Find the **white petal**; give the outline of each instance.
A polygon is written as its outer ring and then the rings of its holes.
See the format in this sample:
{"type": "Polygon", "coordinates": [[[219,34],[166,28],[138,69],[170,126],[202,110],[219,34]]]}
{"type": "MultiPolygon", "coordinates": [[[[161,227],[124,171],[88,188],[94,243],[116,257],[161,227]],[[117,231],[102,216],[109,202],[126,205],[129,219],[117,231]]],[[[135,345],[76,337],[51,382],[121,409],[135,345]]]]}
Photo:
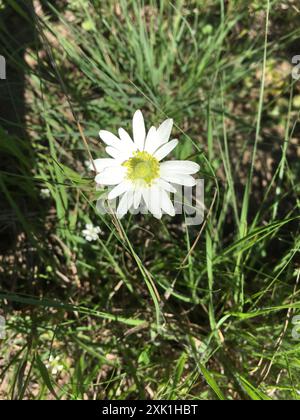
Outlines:
{"type": "Polygon", "coordinates": [[[113,157],[113,158],[117,160],[121,163],[128,159],[130,155],[129,153],[125,153],[113,147],[109,146],[105,148],[106,152],[106,153],[113,157]]]}
{"type": "Polygon", "coordinates": [[[159,161],[163,159],[165,157],[177,146],[178,142],[178,140],[173,140],[165,144],[161,147],[154,153],[154,157],[159,161]]]}
{"type": "Polygon", "coordinates": [[[170,183],[162,179],[158,179],[158,181],[157,182],[160,187],[165,190],[172,193],[176,193],[177,191],[170,183]]]}
{"type": "Polygon", "coordinates": [[[177,184],[191,187],[196,185],[196,181],[192,176],[183,174],[177,174],[173,173],[175,174],[169,174],[161,177],[165,180],[169,182],[177,184]]]}
{"type": "Polygon", "coordinates": [[[180,161],[176,160],[178,161],[169,161],[161,163],[160,168],[160,172],[162,176],[165,175],[174,173],[185,174],[189,175],[197,173],[199,171],[200,167],[197,163],[190,161],[180,161]]]}
{"type": "Polygon", "coordinates": [[[139,206],[141,201],[142,195],[142,193],[140,189],[136,190],[135,189],[134,196],[134,204],[133,202],[134,209],[137,209],[139,206]]]}
{"type": "Polygon", "coordinates": [[[161,198],[160,189],[156,186],[154,186],[150,188],[150,192],[151,208],[150,210],[156,218],[160,219],[162,217],[161,204],[161,198]]]}
{"type": "Polygon", "coordinates": [[[160,142],[159,137],[158,137],[156,128],[153,125],[148,132],[146,139],[145,146],[144,150],[149,153],[152,154],[157,150],[160,145],[160,142]]]}
{"type": "Polygon", "coordinates": [[[141,111],[137,110],[134,115],[132,124],[133,126],[133,136],[134,142],[139,150],[143,151],[145,142],[146,132],[145,128],[144,119],[141,111]]]}
{"type": "Polygon", "coordinates": [[[104,130],[100,130],[99,135],[102,140],[109,146],[111,146],[119,150],[120,149],[122,149],[122,144],[120,140],[115,135],[108,131],[104,130]]]}
{"type": "Polygon", "coordinates": [[[160,140],[160,144],[163,144],[168,142],[172,130],[173,124],[173,119],[167,119],[160,125],[157,131],[158,136],[160,140]]]}
{"type": "MultiPolygon", "coordinates": [[[[114,159],[110,158],[98,158],[100,159],[96,159],[93,161],[96,168],[97,172],[101,172],[103,170],[108,167],[117,166],[121,165],[120,164],[119,162],[114,159]]],[[[92,164],[90,162],[89,167],[89,169],[93,170],[94,168],[92,164]]]]}
{"type": "Polygon", "coordinates": [[[170,199],[169,195],[165,190],[161,190],[160,192],[161,202],[161,206],[164,212],[173,217],[174,215],[175,217],[175,210],[173,205],[170,199]]]}
{"type": "Polygon", "coordinates": [[[126,172],[126,168],[121,166],[117,167],[104,169],[102,172],[95,177],[95,180],[97,184],[108,185],[115,185],[121,183],[124,179],[126,172]]]}
{"type": "Polygon", "coordinates": [[[156,218],[160,219],[162,215],[160,203],[159,187],[153,186],[150,188],[145,188],[142,190],[142,194],[147,208],[156,218]]]}
{"type": "Polygon", "coordinates": [[[126,180],[122,182],[112,189],[108,195],[108,199],[111,200],[119,196],[130,189],[131,187],[131,182],[130,182],[126,180]]]}
{"type": "Polygon", "coordinates": [[[150,195],[149,190],[151,189],[147,188],[143,188],[145,189],[142,189],[142,196],[146,206],[149,211],[150,209],[150,195]]]}
{"type": "Polygon", "coordinates": [[[129,190],[131,191],[127,191],[122,197],[119,203],[117,210],[117,216],[118,218],[122,218],[127,212],[129,210],[133,203],[133,190],[129,190]]]}
{"type": "Polygon", "coordinates": [[[121,141],[122,143],[123,141],[124,145],[127,149],[128,150],[134,151],[137,150],[137,146],[135,144],[132,140],[128,133],[122,128],[121,128],[118,130],[121,141]]]}

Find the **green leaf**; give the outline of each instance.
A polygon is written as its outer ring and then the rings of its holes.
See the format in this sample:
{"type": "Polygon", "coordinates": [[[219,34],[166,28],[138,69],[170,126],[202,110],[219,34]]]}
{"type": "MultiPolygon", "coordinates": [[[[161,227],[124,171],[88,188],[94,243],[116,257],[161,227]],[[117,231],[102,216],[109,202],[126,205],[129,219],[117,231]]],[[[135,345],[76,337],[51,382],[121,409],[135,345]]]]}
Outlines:
{"type": "Polygon", "coordinates": [[[37,367],[45,384],[49,390],[58,401],[60,399],[57,395],[53,387],[51,380],[49,376],[48,370],[38,355],[36,354],[35,360],[36,364],[37,367]]]}
{"type": "Polygon", "coordinates": [[[224,395],[221,390],[217,384],[215,380],[208,370],[200,363],[198,365],[207,383],[212,389],[221,401],[222,400],[226,400],[225,396],[224,395]]]}

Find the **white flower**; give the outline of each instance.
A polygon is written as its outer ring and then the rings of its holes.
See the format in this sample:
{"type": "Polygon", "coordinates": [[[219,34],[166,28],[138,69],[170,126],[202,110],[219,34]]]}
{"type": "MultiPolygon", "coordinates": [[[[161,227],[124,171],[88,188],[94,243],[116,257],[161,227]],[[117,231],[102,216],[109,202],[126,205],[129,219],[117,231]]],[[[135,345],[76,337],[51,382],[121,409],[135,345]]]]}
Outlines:
{"type": "Polygon", "coordinates": [[[99,237],[99,235],[101,231],[100,227],[96,226],[94,226],[91,224],[86,224],[85,228],[82,232],[83,235],[86,240],[90,242],[92,241],[96,241],[99,237]]]}
{"type": "Polygon", "coordinates": [[[50,190],[48,188],[45,188],[41,189],[40,193],[41,197],[45,199],[50,197],[50,190]]]}
{"type": "Polygon", "coordinates": [[[48,363],[46,363],[47,370],[48,369],[50,369],[53,375],[56,375],[64,369],[64,366],[60,364],[60,357],[58,356],[54,357],[52,354],[49,359],[48,363]]]}
{"type": "Polygon", "coordinates": [[[85,168],[90,169],[91,165],[91,160],[85,160],[84,163],[85,168]]]}
{"type": "Polygon", "coordinates": [[[178,145],[178,140],[169,140],[173,124],[173,119],[167,119],[157,128],[152,126],[146,135],[143,113],[139,110],[133,115],[133,141],[125,129],[119,128],[119,138],[104,129],[99,132],[100,137],[107,146],[106,151],[112,158],[96,159],[94,163],[98,173],[95,178],[97,184],[114,186],[108,196],[109,201],[121,196],[116,215],[121,218],[132,208],[137,209],[142,201],[148,209],[156,218],[161,219],[163,211],[171,216],[175,216],[175,209],[169,197],[170,192],[175,194],[176,190],[172,184],[176,184],[191,187],[197,184],[192,175],[199,171],[199,165],[190,161],[176,161],[160,162],[178,145]]]}

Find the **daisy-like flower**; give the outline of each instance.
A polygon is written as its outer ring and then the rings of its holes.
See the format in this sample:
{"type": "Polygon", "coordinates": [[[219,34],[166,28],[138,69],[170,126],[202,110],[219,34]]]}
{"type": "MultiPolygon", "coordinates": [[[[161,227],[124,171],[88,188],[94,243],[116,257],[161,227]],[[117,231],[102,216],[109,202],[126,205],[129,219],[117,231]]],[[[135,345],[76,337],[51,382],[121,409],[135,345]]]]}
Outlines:
{"type": "Polygon", "coordinates": [[[59,356],[53,357],[55,356],[51,355],[48,362],[46,365],[47,369],[51,370],[52,375],[56,375],[61,372],[64,368],[65,367],[61,364],[60,363],[60,358],[59,356]]]}
{"type": "Polygon", "coordinates": [[[101,231],[100,227],[96,226],[93,226],[92,224],[86,224],[85,228],[82,232],[83,235],[86,240],[90,242],[95,241],[99,238],[99,233],[100,235],[101,231]]]}
{"type": "Polygon", "coordinates": [[[47,188],[43,188],[40,190],[40,194],[43,199],[45,199],[50,197],[50,190],[47,188]]]}
{"type": "Polygon", "coordinates": [[[133,140],[123,128],[119,128],[119,138],[105,129],[99,132],[100,137],[107,146],[106,151],[111,158],[96,159],[94,162],[97,172],[95,179],[97,184],[115,187],[108,194],[108,200],[120,197],[117,213],[118,218],[123,217],[131,208],[138,209],[142,201],[146,207],[156,218],[160,219],[164,213],[174,216],[175,210],[169,196],[170,193],[176,193],[176,189],[172,184],[191,187],[197,184],[192,175],[199,171],[199,165],[190,161],[161,161],[179,144],[177,139],[169,141],[173,123],[173,119],[167,119],[157,128],[152,126],[147,134],[142,113],[139,109],[134,115],[132,123],[133,129],[133,140]]]}
{"type": "Polygon", "coordinates": [[[91,161],[89,160],[85,160],[84,162],[84,166],[86,169],[90,169],[91,167],[91,161]]]}

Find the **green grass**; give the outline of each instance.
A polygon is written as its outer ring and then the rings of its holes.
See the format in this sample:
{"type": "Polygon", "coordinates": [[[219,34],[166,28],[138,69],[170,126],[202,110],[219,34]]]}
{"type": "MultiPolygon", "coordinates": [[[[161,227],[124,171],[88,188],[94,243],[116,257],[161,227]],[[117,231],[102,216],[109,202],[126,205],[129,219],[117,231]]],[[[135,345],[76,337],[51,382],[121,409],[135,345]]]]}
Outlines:
{"type": "MultiPolygon", "coordinates": [[[[17,76],[1,82],[2,96],[10,105],[13,112],[0,118],[0,157],[3,162],[0,173],[0,312],[7,320],[6,338],[0,342],[0,399],[218,399],[283,400],[300,398],[300,341],[293,339],[293,319],[300,311],[299,288],[299,224],[300,192],[299,106],[300,84],[291,78],[291,57],[300,37],[300,16],[295,8],[282,9],[280,0],[252,1],[212,1],[118,1],[88,0],[44,2],[44,8],[31,16],[21,3],[11,0],[6,3],[31,34],[28,38],[12,33],[4,23],[0,32],[4,55],[17,76]],[[186,226],[184,215],[159,221],[149,216],[128,216],[120,221],[109,215],[96,214],[96,200],[102,192],[97,190],[83,162],[106,154],[97,134],[102,128],[116,133],[119,126],[129,130],[133,111],[143,109],[149,127],[168,117],[175,118],[173,136],[180,139],[174,158],[193,160],[201,165],[200,175],[205,181],[205,220],[201,226],[186,226]],[[80,232],[89,221],[101,227],[102,233],[98,242],[87,243],[80,232]],[[50,355],[59,356],[63,369],[57,376],[47,367],[50,355]],[[15,92],[23,77],[26,108],[22,111],[22,95],[15,92]],[[50,188],[50,198],[42,199],[40,193],[41,188],[50,188]]],[[[0,7],[0,23],[6,13],[0,7]]]]}

